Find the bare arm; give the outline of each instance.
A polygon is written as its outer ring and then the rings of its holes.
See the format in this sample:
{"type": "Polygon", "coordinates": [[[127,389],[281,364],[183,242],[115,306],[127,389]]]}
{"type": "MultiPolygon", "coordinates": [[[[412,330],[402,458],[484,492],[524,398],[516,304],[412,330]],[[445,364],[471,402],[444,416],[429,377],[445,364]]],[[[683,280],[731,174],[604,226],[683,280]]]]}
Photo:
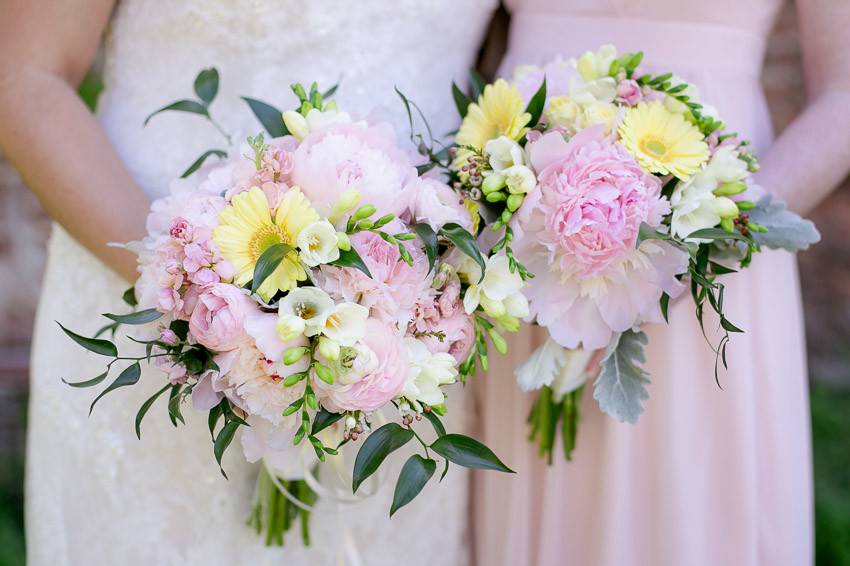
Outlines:
{"type": "Polygon", "coordinates": [[[806,213],[827,196],[850,172],[850,58],[847,54],[850,50],[850,2],[830,0],[797,0],[805,76],[809,101],[805,110],[781,135],[761,160],[762,169],[758,175],[759,182],[770,191],[776,192],[797,212],[806,213]]]}
{"type": "Polygon", "coordinates": [[[0,147],[51,216],[75,238],[128,281],[136,279],[135,257],[125,250],[106,247],[106,242],[126,242],[144,236],[144,221],[150,202],[130,176],[92,115],[76,94],[76,88],[91,64],[115,0],[88,0],[84,3],[74,0],[4,0],[0,5],[0,147]]]}

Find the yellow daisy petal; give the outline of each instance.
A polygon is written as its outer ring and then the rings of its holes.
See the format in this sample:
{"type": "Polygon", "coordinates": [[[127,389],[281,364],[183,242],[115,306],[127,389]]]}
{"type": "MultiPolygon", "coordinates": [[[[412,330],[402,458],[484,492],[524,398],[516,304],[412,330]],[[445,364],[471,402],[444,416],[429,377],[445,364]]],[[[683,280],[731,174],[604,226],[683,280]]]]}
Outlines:
{"type": "Polygon", "coordinates": [[[471,103],[468,107],[466,115],[457,134],[456,140],[459,146],[470,146],[480,150],[490,140],[503,135],[517,141],[527,130],[526,126],[532,117],[525,111],[521,95],[516,87],[512,86],[503,79],[499,79],[493,84],[486,86],[478,99],[477,103],[471,103]]]}

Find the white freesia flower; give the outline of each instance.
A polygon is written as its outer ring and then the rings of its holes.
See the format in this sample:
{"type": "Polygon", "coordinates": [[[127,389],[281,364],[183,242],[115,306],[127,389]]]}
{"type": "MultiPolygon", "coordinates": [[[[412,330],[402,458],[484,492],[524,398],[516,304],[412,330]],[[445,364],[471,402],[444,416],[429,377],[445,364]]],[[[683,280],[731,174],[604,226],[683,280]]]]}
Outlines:
{"type": "Polygon", "coordinates": [[[280,301],[279,306],[278,332],[283,340],[288,340],[284,335],[296,331],[301,325],[301,331],[308,336],[318,334],[325,324],[328,317],[332,314],[334,307],[334,302],[326,292],[317,287],[299,287],[292,290],[280,301]]]}
{"type": "Polygon", "coordinates": [[[577,63],[577,70],[585,81],[589,82],[603,77],[607,77],[612,63],[617,57],[617,51],[615,47],[609,43],[600,47],[597,52],[586,51],[579,59],[577,63]]]}
{"type": "Polygon", "coordinates": [[[339,258],[338,238],[335,227],[326,220],[320,220],[305,227],[299,234],[297,238],[297,244],[300,252],[299,256],[302,262],[310,267],[329,263],[339,258]]]}
{"type": "Polygon", "coordinates": [[[511,194],[526,194],[532,191],[536,185],[536,177],[529,167],[522,165],[515,165],[506,169],[502,172],[505,176],[505,184],[511,194]]]}
{"type": "Polygon", "coordinates": [[[488,157],[489,163],[495,173],[501,173],[510,168],[517,165],[523,165],[525,162],[522,147],[515,141],[505,136],[502,136],[488,141],[485,145],[484,152],[488,157]]]}
{"type": "Polygon", "coordinates": [[[303,139],[312,132],[333,124],[352,122],[350,115],[345,112],[340,112],[334,109],[320,110],[315,108],[308,111],[306,117],[295,111],[285,111],[283,114],[283,119],[286,126],[290,133],[299,141],[303,139]]]}
{"type": "Polygon", "coordinates": [[[486,269],[483,280],[479,281],[481,277],[481,269],[475,261],[464,255],[457,265],[457,272],[467,280],[469,284],[463,302],[466,313],[471,314],[480,305],[490,317],[497,318],[509,313],[507,309],[507,303],[513,308],[521,310],[523,299],[514,296],[521,293],[523,285],[522,279],[517,272],[511,273],[507,256],[502,254],[489,258],[485,258],[486,269]]]}
{"type": "Polygon", "coordinates": [[[576,349],[572,350],[562,347],[549,337],[524,363],[515,370],[515,375],[520,388],[526,391],[538,389],[544,386],[552,387],[556,400],[580,387],[587,379],[587,365],[593,353],[592,350],[576,349]]]}
{"type": "Polygon", "coordinates": [[[410,373],[401,395],[414,403],[421,403],[433,406],[441,405],[444,401],[444,397],[441,386],[456,382],[458,374],[454,357],[446,352],[432,353],[421,341],[408,336],[405,340],[410,363],[410,373]]]}
{"type": "Polygon", "coordinates": [[[506,309],[506,313],[512,317],[519,318],[524,318],[530,315],[529,306],[529,302],[523,293],[518,292],[511,295],[504,300],[503,303],[506,309]]]}
{"type": "Polygon", "coordinates": [[[705,171],[715,179],[718,184],[741,181],[747,178],[748,174],[748,170],[747,163],[743,161],[739,158],[739,152],[732,146],[722,146],[717,149],[709,162],[705,167],[705,171]]]}
{"type": "Polygon", "coordinates": [[[323,322],[322,334],[328,338],[343,346],[350,346],[362,338],[365,332],[365,328],[369,313],[367,308],[359,304],[347,302],[338,304],[333,307],[323,322]]]}
{"type": "Polygon", "coordinates": [[[325,358],[330,361],[335,361],[339,359],[340,355],[340,347],[339,343],[324,336],[319,338],[318,347],[319,353],[325,358]]]}

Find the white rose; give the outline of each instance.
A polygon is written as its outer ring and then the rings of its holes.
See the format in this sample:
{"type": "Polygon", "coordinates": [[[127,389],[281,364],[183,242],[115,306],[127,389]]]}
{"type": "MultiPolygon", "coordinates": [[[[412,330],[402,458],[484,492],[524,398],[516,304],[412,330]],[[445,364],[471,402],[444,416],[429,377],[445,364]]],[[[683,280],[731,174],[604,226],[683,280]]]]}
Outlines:
{"type": "Polygon", "coordinates": [[[338,238],[336,230],[332,224],[326,220],[320,220],[309,225],[300,232],[297,238],[297,244],[300,252],[299,256],[302,262],[310,267],[329,263],[339,258],[338,238]]]}

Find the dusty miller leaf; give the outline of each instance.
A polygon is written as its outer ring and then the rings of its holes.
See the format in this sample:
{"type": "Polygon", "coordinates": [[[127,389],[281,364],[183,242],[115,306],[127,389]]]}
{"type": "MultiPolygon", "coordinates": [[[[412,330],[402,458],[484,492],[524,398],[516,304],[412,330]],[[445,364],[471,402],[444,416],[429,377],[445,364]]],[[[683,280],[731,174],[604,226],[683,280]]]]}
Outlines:
{"type": "Polygon", "coordinates": [[[785,203],[778,201],[773,201],[773,195],[765,195],[757,204],[755,208],[748,212],[750,220],[769,229],[767,233],[753,233],[755,240],[761,245],[774,249],[782,249],[793,252],[807,249],[812,244],[817,243],[820,239],[820,235],[813,222],[802,218],[795,213],[786,209],[785,203]]]}
{"type": "Polygon", "coordinates": [[[602,362],[600,374],[594,384],[594,397],[598,402],[601,410],[622,422],[636,423],[644,409],[643,402],[649,397],[646,386],[650,381],[648,375],[641,365],[645,360],[644,349],[649,339],[643,331],[635,332],[630,330],[619,335],[611,343],[602,362]]]}

